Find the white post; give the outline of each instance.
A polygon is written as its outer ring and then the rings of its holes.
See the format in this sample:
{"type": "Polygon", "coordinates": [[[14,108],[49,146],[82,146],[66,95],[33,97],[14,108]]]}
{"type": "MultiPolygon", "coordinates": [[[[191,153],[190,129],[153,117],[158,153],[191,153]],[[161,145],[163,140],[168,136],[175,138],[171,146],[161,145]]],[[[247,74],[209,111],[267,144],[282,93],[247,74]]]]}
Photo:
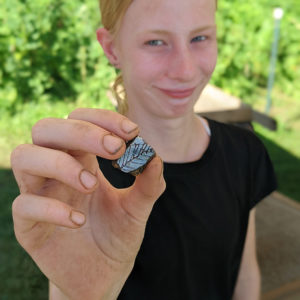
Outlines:
{"type": "Polygon", "coordinates": [[[268,80],[267,92],[267,96],[266,113],[269,113],[271,108],[272,101],[271,97],[272,89],[274,84],[276,65],[277,55],[279,38],[280,32],[280,23],[284,13],[283,9],[279,8],[275,8],[273,14],[273,16],[275,20],[274,39],[272,47],[271,56],[270,66],[268,80]]]}

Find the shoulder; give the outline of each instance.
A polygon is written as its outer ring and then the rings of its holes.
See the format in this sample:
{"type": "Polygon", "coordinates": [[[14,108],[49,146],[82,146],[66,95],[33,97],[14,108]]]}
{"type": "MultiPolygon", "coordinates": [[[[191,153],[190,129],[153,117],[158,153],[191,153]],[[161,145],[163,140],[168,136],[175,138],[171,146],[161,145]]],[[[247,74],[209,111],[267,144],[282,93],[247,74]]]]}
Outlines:
{"type": "Polygon", "coordinates": [[[230,175],[241,189],[247,198],[250,197],[248,207],[251,208],[263,198],[277,188],[277,181],[273,166],[269,154],[262,141],[255,133],[247,129],[239,127],[235,125],[227,124],[215,121],[210,121],[212,132],[212,138],[215,150],[218,154],[217,157],[222,159],[230,175]]]}
{"type": "Polygon", "coordinates": [[[212,135],[212,139],[214,139],[214,142],[219,149],[221,148],[223,151],[232,153],[237,152],[243,156],[243,157],[247,156],[249,159],[262,151],[265,152],[265,147],[262,141],[256,135],[253,131],[236,125],[231,124],[227,124],[213,120],[209,120],[209,124],[211,127],[212,135]]]}

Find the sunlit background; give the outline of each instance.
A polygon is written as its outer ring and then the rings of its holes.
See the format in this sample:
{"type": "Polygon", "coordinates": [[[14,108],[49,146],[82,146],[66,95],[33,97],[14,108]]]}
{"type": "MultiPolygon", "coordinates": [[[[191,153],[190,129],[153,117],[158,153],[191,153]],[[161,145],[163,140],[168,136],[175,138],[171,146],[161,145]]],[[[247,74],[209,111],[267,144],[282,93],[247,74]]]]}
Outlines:
{"type": "MultiPolygon", "coordinates": [[[[20,143],[31,142],[30,129],[35,122],[44,117],[64,117],[76,107],[96,107],[114,109],[107,96],[108,87],[115,75],[115,70],[109,66],[97,41],[95,32],[100,23],[100,19],[97,0],[74,0],[70,1],[54,0],[2,0],[0,6],[0,183],[1,190],[0,203],[0,300],[47,299],[47,282],[27,255],[17,244],[14,237],[11,216],[11,203],[18,193],[10,168],[9,158],[11,150],[20,143]]],[[[218,64],[211,83],[251,105],[256,110],[268,115],[277,121],[277,131],[271,131],[254,122],[254,129],[265,144],[273,161],[279,184],[278,191],[300,203],[300,32],[300,0],[219,0],[217,17],[219,49],[218,64]],[[273,9],[280,6],[284,12],[280,26],[274,85],[271,90],[271,106],[267,112],[267,90],[275,26],[273,9]]]]}

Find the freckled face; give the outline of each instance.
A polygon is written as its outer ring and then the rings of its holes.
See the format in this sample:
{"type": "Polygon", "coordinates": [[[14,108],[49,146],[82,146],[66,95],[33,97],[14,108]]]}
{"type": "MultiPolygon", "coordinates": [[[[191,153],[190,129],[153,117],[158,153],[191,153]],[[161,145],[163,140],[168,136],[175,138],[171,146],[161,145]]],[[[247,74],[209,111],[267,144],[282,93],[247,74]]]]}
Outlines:
{"type": "Polygon", "coordinates": [[[121,28],[116,38],[115,45],[115,51],[123,76],[128,98],[129,110],[135,113],[149,114],[165,118],[173,118],[192,112],[195,103],[204,87],[208,82],[215,67],[217,56],[217,50],[215,20],[215,0],[134,0],[128,9],[124,17],[121,28]]]}

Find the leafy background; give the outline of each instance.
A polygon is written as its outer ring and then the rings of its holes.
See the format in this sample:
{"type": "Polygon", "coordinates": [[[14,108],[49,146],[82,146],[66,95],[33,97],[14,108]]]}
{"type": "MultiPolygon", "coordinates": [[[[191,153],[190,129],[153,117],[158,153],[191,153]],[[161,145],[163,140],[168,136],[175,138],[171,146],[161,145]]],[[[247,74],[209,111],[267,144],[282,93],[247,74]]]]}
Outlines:
{"type": "MultiPolygon", "coordinates": [[[[9,166],[9,154],[16,145],[30,141],[30,128],[38,119],[49,116],[64,117],[75,107],[92,107],[113,108],[107,98],[107,89],[115,74],[114,69],[109,66],[96,40],[96,28],[101,25],[97,0],[72,1],[52,0],[1,0],[0,11],[0,192],[0,300],[47,299],[47,282],[28,256],[15,241],[11,217],[11,202],[19,193],[9,166]]],[[[278,123],[278,131],[271,132],[254,123],[255,130],[267,147],[273,161],[280,185],[280,191],[300,201],[299,179],[300,159],[300,21],[300,0],[254,0],[250,1],[236,0],[219,0],[219,7],[217,15],[219,47],[219,58],[217,67],[211,82],[261,111],[264,110],[271,47],[273,39],[274,21],[272,15],[273,7],[280,6],[286,11],[281,23],[281,38],[279,44],[275,86],[273,92],[273,105],[271,113],[278,123]]]]}
{"type": "Polygon", "coordinates": [[[99,22],[99,16],[97,1],[60,1],[42,0],[26,1],[11,0],[5,1],[0,11],[0,22],[5,25],[0,28],[1,81],[0,108],[15,113],[24,103],[69,100],[95,98],[99,99],[106,86],[107,82],[112,73],[110,69],[105,68],[106,62],[100,54],[100,49],[95,38],[95,29],[99,22]]]}
{"type": "Polygon", "coordinates": [[[271,1],[267,0],[251,1],[232,0],[230,1],[221,1],[219,6],[218,17],[219,62],[212,82],[242,99],[249,99],[253,100],[252,94],[257,92],[257,88],[266,88],[269,70],[270,52],[270,48],[273,41],[274,23],[272,15],[274,7],[280,7],[284,9],[285,14],[281,22],[281,37],[278,52],[278,58],[276,74],[276,87],[288,96],[299,98],[300,90],[300,18],[300,2],[296,0],[285,1],[277,0],[271,1]]]}
{"type": "MultiPolygon", "coordinates": [[[[105,59],[95,38],[95,30],[99,24],[98,4],[96,0],[75,1],[43,0],[22,1],[16,0],[4,0],[0,10],[0,81],[0,109],[13,113],[17,112],[24,103],[32,102],[59,101],[65,100],[72,101],[80,99],[99,99],[113,75],[112,69],[108,67],[105,59]]],[[[218,15],[219,61],[212,83],[243,99],[253,98],[257,88],[266,86],[269,67],[270,46],[273,40],[273,26],[272,9],[279,4],[286,12],[281,25],[282,38],[280,40],[276,79],[277,87],[287,95],[293,97],[299,97],[300,83],[300,57],[299,53],[300,37],[300,4],[298,0],[283,1],[279,0],[272,1],[266,0],[248,2],[239,0],[219,1],[218,15]]]]}

